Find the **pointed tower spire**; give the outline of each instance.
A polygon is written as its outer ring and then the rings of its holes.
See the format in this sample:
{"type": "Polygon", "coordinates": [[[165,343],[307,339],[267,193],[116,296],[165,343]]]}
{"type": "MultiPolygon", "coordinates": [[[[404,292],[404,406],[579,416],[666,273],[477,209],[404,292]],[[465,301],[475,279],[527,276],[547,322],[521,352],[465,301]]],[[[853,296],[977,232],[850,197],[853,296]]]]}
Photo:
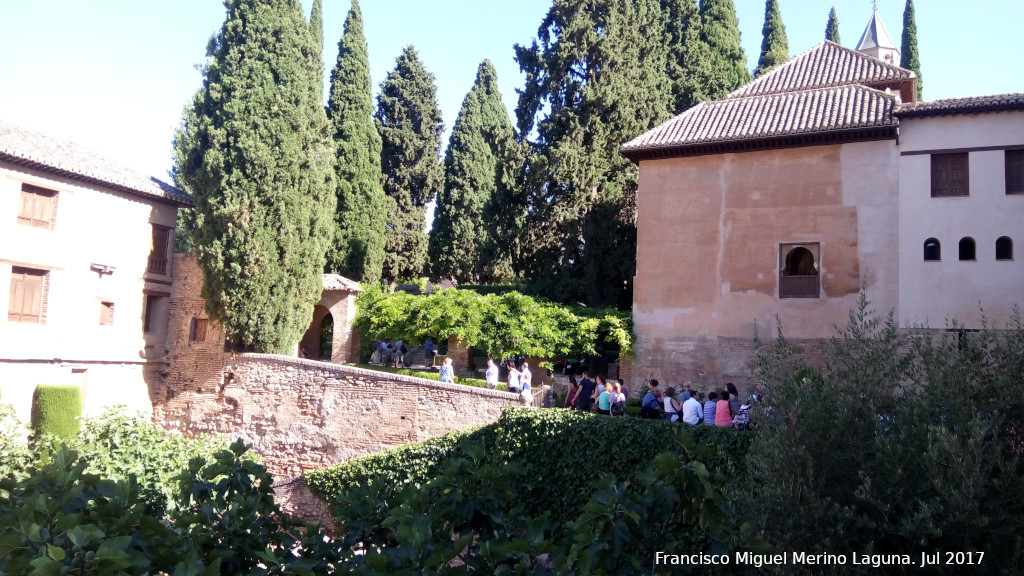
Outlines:
{"type": "Polygon", "coordinates": [[[872,16],[857,46],[856,50],[886,62],[893,65],[899,65],[900,59],[900,52],[887,31],[876,10],[872,16]]]}

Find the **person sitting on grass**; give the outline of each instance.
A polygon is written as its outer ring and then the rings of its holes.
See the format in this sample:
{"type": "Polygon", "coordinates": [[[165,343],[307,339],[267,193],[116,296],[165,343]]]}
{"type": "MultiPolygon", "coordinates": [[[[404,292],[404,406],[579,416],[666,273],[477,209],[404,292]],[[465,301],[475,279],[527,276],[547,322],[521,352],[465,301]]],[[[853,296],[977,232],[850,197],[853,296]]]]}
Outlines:
{"type": "Polygon", "coordinates": [[[649,389],[643,399],[641,407],[641,417],[649,419],[658,419],[661,417],[660,410],[660,403],[659,399],[661,396],[660,389],[658,388],[659,382],[653,379],[649,381],[649,389]]]}
{"type": "Polygon", "coordinates": [[[708,401],[703,405],[704,413],[704,424],[707,426],[715,426],[716,408],[717,407],[718,393],[714,391],[708,392],[708,401]]]}

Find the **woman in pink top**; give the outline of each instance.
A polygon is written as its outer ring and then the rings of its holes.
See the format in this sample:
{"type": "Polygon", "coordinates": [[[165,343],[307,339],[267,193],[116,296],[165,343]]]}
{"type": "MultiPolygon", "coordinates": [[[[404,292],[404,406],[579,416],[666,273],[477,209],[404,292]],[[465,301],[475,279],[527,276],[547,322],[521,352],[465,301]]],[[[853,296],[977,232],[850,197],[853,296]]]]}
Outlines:
{"type": "Polygon", "coordinates": [[[719,399],[716,403],[715,412],[715,425],[722,427],[733,427],[732,418],[734,417],[729,401],[730,396],[728,392],[722,392],[719,399]]]}

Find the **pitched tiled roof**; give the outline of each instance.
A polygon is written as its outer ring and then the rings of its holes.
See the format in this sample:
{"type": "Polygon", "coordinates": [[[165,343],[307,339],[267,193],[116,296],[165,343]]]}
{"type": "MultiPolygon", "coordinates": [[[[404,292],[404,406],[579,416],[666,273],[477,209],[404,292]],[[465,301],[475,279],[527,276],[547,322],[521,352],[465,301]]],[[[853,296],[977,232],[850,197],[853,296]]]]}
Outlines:
{"type": "Polygon", "coordinates": [[[191,196],[162,181],[139,173],[101,156],[85,147],[75,143],[52,138],[43,134],[21,128],[0,119],[0,160],[34,168],[72,178],[102,185],[137,195],[188,205],[192,204],[191,196]]]}
{"type": "Polygon", "coordinates": [[[894,95],[857,85],[747,97],[732,97],[726,100],[702,103],[630,141],[622,146],[622,154],[634,159],[661,152],[685,153],[686,149],[714,143],[723,143],[801,135],[818,134],[895,127],[898,123],[892,115],[897,102],[894,95]]]}
{"type": "Polygon", "coordinates": [[[916,77],[912,71],[888,64],[880,60],[828,41],[825,41],[796,56],[731,93],[728,98],[770,94],[854,84],[875,85],[888,84],[911,80],[916,77]]]}
{"type": "Polygon", "coordinates": [[[337,274],[322,274],[323,288],[325,291],[338,290],[354,292],[359,292],[363,290],[358,283],[337,274]]]}
{"type": "Polygon", "coordinates": [[[895,115],[902,118],[964,114],[972,114],[1013,110],[1024,110],[1024,93],[1012,93],[1007,94],[959,98],[904,104],[897,108],[895,115]]]}

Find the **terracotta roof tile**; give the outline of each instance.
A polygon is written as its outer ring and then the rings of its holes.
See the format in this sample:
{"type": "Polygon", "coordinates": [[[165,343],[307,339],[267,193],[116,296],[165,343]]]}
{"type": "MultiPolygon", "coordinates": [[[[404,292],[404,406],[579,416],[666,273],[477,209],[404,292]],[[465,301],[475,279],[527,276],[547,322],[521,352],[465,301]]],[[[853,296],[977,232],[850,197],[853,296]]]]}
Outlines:
{"type": "Polygon", "coordinates": [[[869,128],[896,126],[897,122],[892,115],[897,101],[894,95],[858,85],[849,85],[829,88],[746,97],[733,97],[726,100],[702,103],[630,141],[622,146],[622,152],[628,156],[635,151],[685,147],[695,145],[869,128]]]}
{"type": "Polygon", "coordinates": [[[191,196],[162,181],[142,174],[101,156],[82,145],[49,137],[43,134],[25,129],[0,120],[0,159],[17,164],[36,168],[74,178],[104,185],[142,196],[188,205],[192,204],[191,196]]]}
{"type": "Polygon", "coordinates": [[[825,41],[796,56],[731,93],[727,98],[732,98],[779,93],[854,84],[874,85],[904,81],[909,81],[916,77],[912,71],[888,64],[875,58],[827,41],[825,41]]]}
{"type": "Polygon", "coordinates": [[[900,105],[894,114],[900,118],[965,114],[971,114],[1012,110],[1024,110],[1024,92],[1007,94],[970,97],[939,100],[928,102],[909,103],[900,105]]]}
{"type": "Polygon", "coordinates": [[[323,287],[324,291],[337,290],[355,292],[359,292],[363,290],[358,283],[340,275],[336,274],[322,274],[323,287]]]}

